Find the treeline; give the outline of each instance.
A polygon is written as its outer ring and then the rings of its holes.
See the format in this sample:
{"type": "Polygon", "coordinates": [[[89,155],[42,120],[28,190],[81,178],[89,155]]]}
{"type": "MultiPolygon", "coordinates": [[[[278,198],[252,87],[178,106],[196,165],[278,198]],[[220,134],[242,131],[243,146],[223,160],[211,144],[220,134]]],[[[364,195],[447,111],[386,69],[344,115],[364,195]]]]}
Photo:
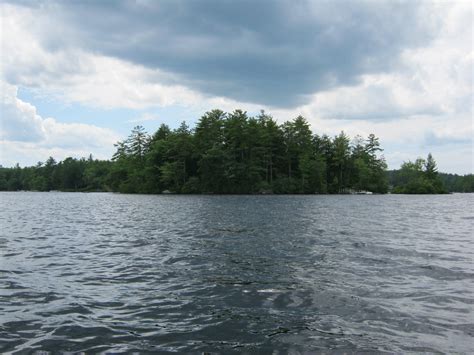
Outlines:
{"type": "Polygon", "coordinates": [[[419,158],[413,162],[409,161],[402,164],[399,170],[388,171],[388,175],[390,187],[392,193],[416,194],[438,194],[452,192],[474,192],[474,175],[470,174],[462,176],[455,174],[438,173],[436,163],[430,152],[427,157],[427,159],[419,158]]]}
{"type": "Polygon", "coordinates": [[[463,193],[474,192],[474,175],[470,174],[462,176],[457,174],[437,173],[433,166],[429,161],[434,162],[433,158],[429,155],[427,161],[419,158],[414,162],[404,163],[400,170],[387,171],[390,186],[393,193],[435,193],[458,192],[463,193]]]}
{"type": "Polygon", "coordinates": [[[212,110],[201,117],[193,130],[183,122],[178,129],[172,130],[163,123],[153,135],[147,134],[141,126],[135,127],[127,139],[116,144],[116,151],[110,161],[97,160],[92,157],[79,159],[70,158],[57,162],[51,157],[45,162],[32,167],[0,168],[0,190],[73,191],[109,191],[129,193],[160,193],[164,192],[183,193],[348,193],[360,191],[368,191],[376,193],[425,193],[474,192],[474,175],[458,175],[438,173],[436,163],[430,153],[426,159],[419,158],[414,162],[404,162],[399,170],[387,171],[379,141],[373,134],[365,138],[357,136],[352,140],[342,132],[335,137],[313,134],[307,121],[301,116],[280,125],[263,111],[257,117],[249,117],[246,112],[237,110],[229,114],[219,110],[212,110]]]}
{"type": "Polygon", "coordinates": [[[474,175],[470,174],[462,176],[456,174],[438,173],[444,185],[449,192],[459,192],[463,193],[468,192],[474,192],[474,175]]]}
{"type": "Polygon", "coordinates": [[[113,162],[107,161],[94,160],[91,155],[88,159],[80,159],[68,158],[58,163],[51,157],[44,163],[40,162],[35,166],[22,168],[17,165],[13,168],[0,168],[0,190],[7,191],[32,190],[33,191],[49,191],[53,190],[68,191],[109,191],[106,186],[113,162]]]}
{"type": "Polygon", "coordinates": [[[94,160],[91,155],[88,159],[78,159],[68,158],[58,163],[52,158],[33,167],[0,169],[0,190],[31,190],[46,191],[53,190],[76,191],[114,191],[128,193],[160,193],[164,192],[183,193],[343,193],[355,191],[369,191],[377,193],[386,193],[388,188],[385,159],[378,154],[382,151],[378,138],[373,135],[363,138],[358,136],[351,140],[343,131],[335,137],[313,134],[306,119],[300,116],[280,125],[263,111],[257,117],[249,117],[246,112],[239,110],[229,113],[214,109],[202,116],[193,130],[184,121],[179,128],[172,130],[163,123],[153,135],[147,134],[141,126],[135,127],[127,139],[116,144],[116,152],[110,161],[94,160]]]}

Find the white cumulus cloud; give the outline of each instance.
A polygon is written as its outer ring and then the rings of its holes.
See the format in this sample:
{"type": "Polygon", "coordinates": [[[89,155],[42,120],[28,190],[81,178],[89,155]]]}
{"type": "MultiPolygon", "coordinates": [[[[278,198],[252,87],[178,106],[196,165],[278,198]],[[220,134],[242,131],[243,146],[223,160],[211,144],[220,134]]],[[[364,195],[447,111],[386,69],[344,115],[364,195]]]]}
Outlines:
{"type": "Polygon", "coordinates": [[[53,118],[44,118],[39,115],[33,105],[23,101],[17,97],[17,87],[0,81],[1,95],[2,99],[0,107],[0,165],[11,166],[17,163],[24,165],[31,165],[39,161],[44,161],[49,155],[57,159],[63,159],[68,156],[77,157],[84,157],[92,153],[99,158],[110,158],[113,151],[113,144],[122,137],[112,130],[88,124],[78,123],[62,123],[53,118]]]}

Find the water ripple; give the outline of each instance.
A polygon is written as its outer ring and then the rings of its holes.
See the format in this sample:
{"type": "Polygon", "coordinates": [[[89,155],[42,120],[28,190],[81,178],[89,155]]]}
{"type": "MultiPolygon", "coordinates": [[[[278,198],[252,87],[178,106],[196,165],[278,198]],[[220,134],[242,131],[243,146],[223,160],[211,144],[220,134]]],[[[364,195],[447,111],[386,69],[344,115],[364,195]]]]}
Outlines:
{"type": "Polygon", "coordinates": [[[418,196],[151,196],[108,194],[30,193],[0,193],[0,352],[28,353],[37,351],[92,352],[210,352],[234,353],[248,352],[427,353],[470,353],[474,342],[474,288],[472,195],[418,196]]]}

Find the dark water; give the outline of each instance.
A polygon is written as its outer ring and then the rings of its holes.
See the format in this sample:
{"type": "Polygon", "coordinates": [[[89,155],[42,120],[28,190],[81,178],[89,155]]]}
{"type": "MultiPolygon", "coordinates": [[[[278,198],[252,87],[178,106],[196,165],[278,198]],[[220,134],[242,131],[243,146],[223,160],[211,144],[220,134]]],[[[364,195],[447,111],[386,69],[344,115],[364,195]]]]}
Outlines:
{"type": "Polygon", "coordinates": [[[106,194],[56,193],[0,193],[0,352],[62,351],[161,352],[309,352],[414,352],[470,353],[474,347],[474,278],[473,195],[419,196],[153,196],[106,194]]]}

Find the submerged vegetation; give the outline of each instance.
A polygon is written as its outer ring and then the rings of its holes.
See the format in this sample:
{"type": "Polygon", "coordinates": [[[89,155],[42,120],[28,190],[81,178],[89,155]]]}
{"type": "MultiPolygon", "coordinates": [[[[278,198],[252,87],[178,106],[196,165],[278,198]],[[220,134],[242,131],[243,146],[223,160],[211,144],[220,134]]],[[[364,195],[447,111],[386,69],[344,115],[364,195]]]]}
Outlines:
{"type": "MultiPolygon", "coordinates": [[[[403,164],[400,170],[387,173],[386,166],[378,138],[372,134],[365,138],[358,136],[351,140],[343,131],[335,137],[313,134],[306,119],[300,116],[280,125],[263,111],[257,117],[249,117],[246,112],[239,110],[229,113],[214,109],[202,116],[193,130],[184,122],[174,131],[163,123],[153,135],[148,135],[141,126],[135,127],[127,139],[116,144],[116,151],[111,161],[96,160],[91,156],[87,159],[68,158],[58,163],[51,157],[44,163],[39,163],[33,167],[0,168],[0,190],[77,191],[112,191],[128,193],[268,193],[347,193],[361,191],[384,193],[389,191],[389,179],[395,193],[445,193],[446,189],[436,169],[436,164],[430,154],[426,161],[421,159],[403,164]]],[[[467,190],[472,191],[472,181],[467,190]]]]}

